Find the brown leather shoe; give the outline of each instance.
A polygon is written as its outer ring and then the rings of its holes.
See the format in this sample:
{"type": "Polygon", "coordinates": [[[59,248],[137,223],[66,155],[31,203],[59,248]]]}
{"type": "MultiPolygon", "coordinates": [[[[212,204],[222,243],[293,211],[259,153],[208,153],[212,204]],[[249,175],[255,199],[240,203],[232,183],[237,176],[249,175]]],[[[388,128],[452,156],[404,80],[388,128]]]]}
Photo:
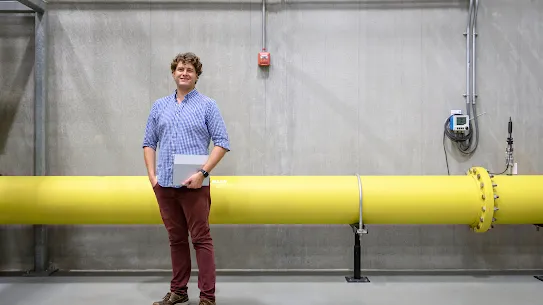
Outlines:
{"type": "Polygon", "coordinates": [[[216,302],[215,301],[211,301],[206,299],[200,299],[199,305],[216,305],[216,302]]]}
{"type": "Polygon", "coordinates": [[[185,294],[179,295],[175,293],[169,292],[164,296],[162,300],[154,302],[153,305],[188,305],[189,303],[189,299],[187,295],[185,294]]]}

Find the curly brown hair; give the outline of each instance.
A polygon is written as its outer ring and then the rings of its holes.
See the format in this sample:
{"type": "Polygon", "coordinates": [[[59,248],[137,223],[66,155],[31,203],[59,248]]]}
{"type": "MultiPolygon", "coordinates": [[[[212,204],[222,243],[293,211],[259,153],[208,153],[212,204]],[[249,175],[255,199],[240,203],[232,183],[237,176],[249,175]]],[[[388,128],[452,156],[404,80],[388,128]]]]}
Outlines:
{"type": "Polygon", "coordinates": [[[176,56],[172,61],[171,64],[171,72],[173,73],[176,69],[179,62],[181,62],[184,64],[192,64],[198,77],[202,74],[202,64],[199,57],[193,53],[191,52],[187,52],[185,53],[181,53],[177,55],[176,56]]]}

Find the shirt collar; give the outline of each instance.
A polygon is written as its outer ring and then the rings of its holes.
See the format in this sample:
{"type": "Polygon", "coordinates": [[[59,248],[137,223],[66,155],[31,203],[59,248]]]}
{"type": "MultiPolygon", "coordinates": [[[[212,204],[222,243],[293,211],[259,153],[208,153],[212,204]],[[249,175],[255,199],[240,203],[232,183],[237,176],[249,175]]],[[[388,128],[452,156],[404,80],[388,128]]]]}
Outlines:
{"type": "MultiPolygon", "coordinates": [[[[185,97],[185,99],[189,99],[198,95],[198,92],[196,88],[195,88],[189,92],[185,97]]],[[[171,96],[174,101],[176,101],[177,93],[177,89],[175,89],[172,94],[171,96]]]]}

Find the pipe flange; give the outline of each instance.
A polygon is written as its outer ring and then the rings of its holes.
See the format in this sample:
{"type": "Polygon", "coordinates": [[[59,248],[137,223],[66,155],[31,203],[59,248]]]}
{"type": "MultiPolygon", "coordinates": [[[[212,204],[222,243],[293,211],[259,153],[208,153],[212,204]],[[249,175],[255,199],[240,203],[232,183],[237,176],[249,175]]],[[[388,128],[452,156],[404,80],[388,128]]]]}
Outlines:
{"type": "Polygon", "coordinates": [[[492,187],[494,194],[494,203],[493,214],[492,223],[490,229],[494,228],[494,224],[499,216],[499,197],[500,199],[497,189],[498,191],[498,185],[491,179],[495,177],[494,176],[493,174],[488,175],[490,176],[492,183],[492,187]]]}
{"type": "Polygon", "coordinates": [[[475,222],[469,226],[476,232],[487,232],[492,226],[492,224],[495,220],[494,216],[497,196],[494,191],[495,187],[491,177],[487,170],[481,167],[473,167],[468,171],[468,175],[472,176],[477,184],[479,191],[479,200],[481,208],[480,208],[478,216],[475,222]]]}

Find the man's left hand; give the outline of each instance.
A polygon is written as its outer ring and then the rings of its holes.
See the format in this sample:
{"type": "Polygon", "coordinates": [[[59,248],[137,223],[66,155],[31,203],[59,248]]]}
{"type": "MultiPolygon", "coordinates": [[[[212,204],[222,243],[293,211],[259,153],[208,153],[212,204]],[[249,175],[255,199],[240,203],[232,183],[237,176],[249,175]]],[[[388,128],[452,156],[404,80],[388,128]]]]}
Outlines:
{"type": "Polygon", "coordinates": [[[186,180],[183,183],[187,188],[192,189],[196,189],[201,188],[204,178],[203,174],[201,172],[197,172],[191,176],[186,180]]]}

